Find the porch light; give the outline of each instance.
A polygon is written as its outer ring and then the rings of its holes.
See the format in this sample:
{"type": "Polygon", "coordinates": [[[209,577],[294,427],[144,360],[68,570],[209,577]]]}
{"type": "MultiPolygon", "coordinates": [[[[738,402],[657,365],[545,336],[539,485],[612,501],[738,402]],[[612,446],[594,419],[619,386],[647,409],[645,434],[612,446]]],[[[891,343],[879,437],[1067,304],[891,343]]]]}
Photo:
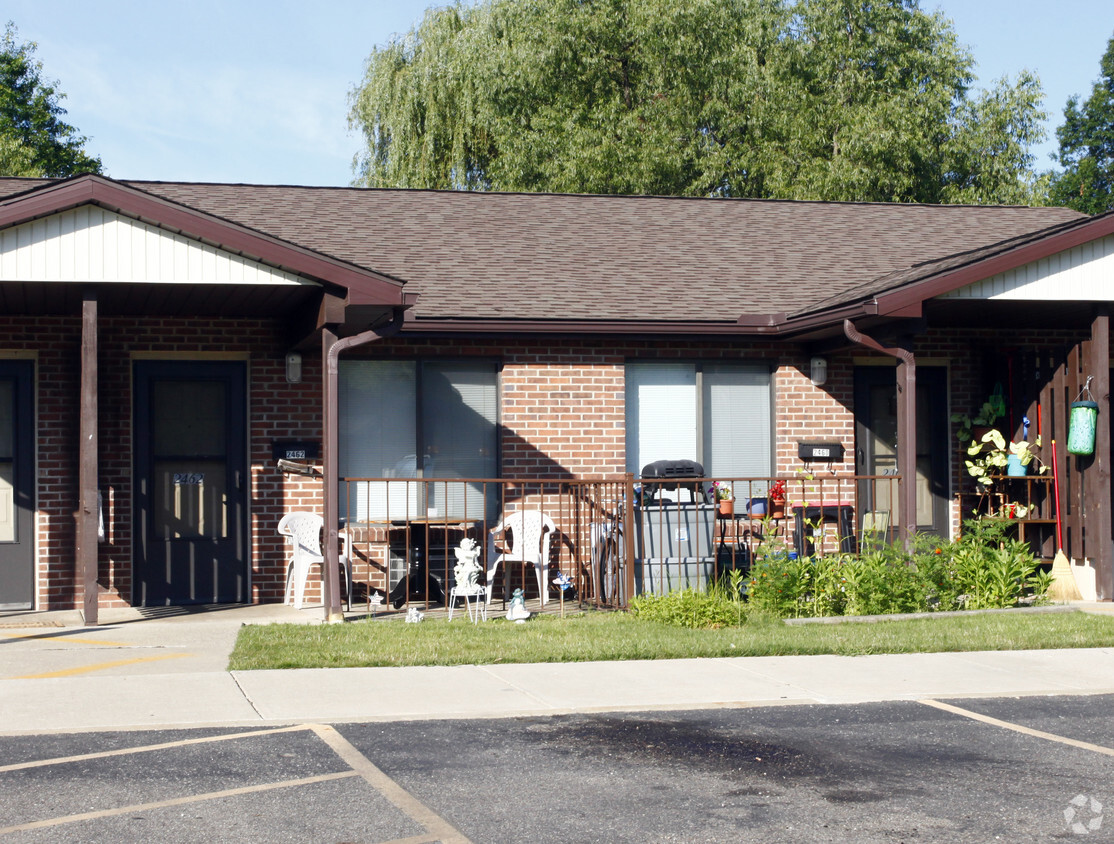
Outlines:
{"type": "Polygon", "coordinates": [[[827,361],[825,357],[819,356],[813,356],[810,361],[810,377],[811,383],[815,386],[820,386],[826,383],[827,377],[827,361]]]}
{"type": "Polygon", "coordinates": [[[302,355],[297,352],[288,352],[285,359],[286,378],[287,382],[293,384],[302,382],[302,355]]]}

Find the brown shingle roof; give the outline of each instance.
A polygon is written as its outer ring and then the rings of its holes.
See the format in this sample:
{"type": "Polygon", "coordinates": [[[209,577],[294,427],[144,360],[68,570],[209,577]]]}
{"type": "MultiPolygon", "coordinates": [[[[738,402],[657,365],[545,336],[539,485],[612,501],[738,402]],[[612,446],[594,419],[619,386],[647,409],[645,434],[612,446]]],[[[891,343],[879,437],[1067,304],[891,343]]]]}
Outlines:
{"type": "MultiPolygon", "coordinates": [[[[941,206],[780,201],[482,193],[145,182],[133,182],[134,187],[406,282],[406,291],[421,296],[409,319],[471,318],[527,320],[691,320],[733,323],[740,315],[814,311],[817,302],[846,301],[847,295],[868,292],[883,278],[919,277],[916,267],[1086,218],[1065,208],[941,206]]],[[[27,189],[29,183],[0,180],[0,196],[27,189]]]]}

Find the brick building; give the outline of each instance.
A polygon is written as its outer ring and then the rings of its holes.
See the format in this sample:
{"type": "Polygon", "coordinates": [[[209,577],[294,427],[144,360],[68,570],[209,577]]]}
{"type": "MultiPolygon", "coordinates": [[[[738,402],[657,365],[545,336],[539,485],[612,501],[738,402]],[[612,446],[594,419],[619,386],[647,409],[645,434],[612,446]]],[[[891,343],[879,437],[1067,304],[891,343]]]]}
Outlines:
{"type": "MultiPolygon", "coordinates": [[[[1040,417],[1045,441],[1065,438],[1069,404],[1089,377],[1101,420],[1093,458],[1062,457],[1068,551],[1093,572],[1097,597],[1112,598],[1108,306],[1114,295],[1114,215],[1092,218],[1056,209],[537,195],[125,182],[84,175],[67,181],[0,179],[0,610],[111,606],[281,601],[287,558],[274,525],[292,508],[324,512],[328,526],[351,522],[353,509],[391,516],[376,487],[351,478],[458,478],[427,490],[413,512],[449,512],[472,478],[517,480],[621,477],[665,456],[700,461],[710,478],[774,478],[801,470],[801,443],[837,443],[844,456],[819,468],[834,477],[916,474],[892,515],[897,527],[953,535],[959,526],[964,478],[949,414],[977,407],[996,389],[1008,406],[1005,428],[1020,437],[1021,416],[1040,417]],[[290,451],[309,474],[281,470],[276,459],[290,451]]],[[[365,555],[363,579],[388,570],[385,548],[365,555]]]]}

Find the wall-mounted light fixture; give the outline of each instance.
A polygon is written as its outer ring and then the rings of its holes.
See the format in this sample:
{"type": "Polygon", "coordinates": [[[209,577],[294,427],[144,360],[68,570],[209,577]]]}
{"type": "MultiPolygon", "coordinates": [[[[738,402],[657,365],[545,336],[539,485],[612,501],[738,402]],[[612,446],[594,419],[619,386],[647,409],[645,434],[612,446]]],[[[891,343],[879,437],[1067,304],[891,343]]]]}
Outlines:
{"type": "Polygon", "coordinates": [[[287,382],[293,384],[302,382],[302,355],[297,352],[288,352],[285,359],[286,378],[287,382]]]}
{"type": "Polygon", "coordinates": [[[825,357],[819,356],[813,356],[810,361],[810,379],[812,384],[816,386],[820,386],[826,383],[828,362],[825,357]]]}

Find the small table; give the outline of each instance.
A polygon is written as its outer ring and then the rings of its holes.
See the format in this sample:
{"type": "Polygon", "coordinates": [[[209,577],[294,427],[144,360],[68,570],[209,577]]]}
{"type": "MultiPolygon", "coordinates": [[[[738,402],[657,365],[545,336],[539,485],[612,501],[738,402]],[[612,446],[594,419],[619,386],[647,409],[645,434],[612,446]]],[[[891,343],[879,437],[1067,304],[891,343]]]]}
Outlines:
{"type": "Polygon", "coordinates": [[[406,548],[409,552],[407,571],[389,594],[389,600],[397,610],[410,598],[445,605],[446,599],[443,584],[438,576],[428,570],[428,533],[432,529],[467,533],[474,523],[450,521],[442,517],[426,517],[391,523],[391,529],[405,531],[408,538],[406,548]],[[411,531],[413,525],[422,526],[421,530],[411,531]]]}
{"type": "Polygon", "coordinates": [[[846,553],[855,553],[856,543],[854,523],[854,505],[848,501],[838,501],[813,504],[793,504],[792,509],[795,523],[794,540],[797,553],[802,557],[813,554],[814,548],[814,526],[820,524],[836,524],[839,532],[839,543],[840,551],[846,553]]]}

